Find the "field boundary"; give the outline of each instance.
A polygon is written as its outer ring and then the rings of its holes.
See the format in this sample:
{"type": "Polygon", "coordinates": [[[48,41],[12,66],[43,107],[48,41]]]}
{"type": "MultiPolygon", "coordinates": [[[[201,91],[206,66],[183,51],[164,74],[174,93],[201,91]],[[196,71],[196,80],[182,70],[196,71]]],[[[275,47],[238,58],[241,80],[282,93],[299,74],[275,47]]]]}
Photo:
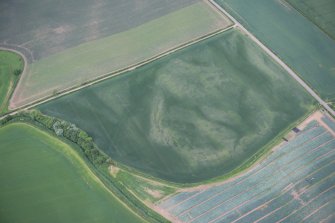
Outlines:
{"type": "Polygon", "coordinates": [[[297,74],[285,63],[270,49],[266,46],[256,37],[250,32],[230,14],[218,4],[213,0],[208,0],[208,2],[212,4],[216,7],[232,21],[234,22],[236,26],[240,29],[252,40],[262,49],[277,63],[294,79],[314,98],[333,116],[335,117],[335,112],[314,90],[297,74]]]}
{"type": "MultiPolygon", "coordinates": [[[[231,25],[225,28],[217,30],[213,32],[195,39],[189,41],[176,47],[172,48],[146,60],[112,72],[107,73],[100,76],[91,80],[69,88],[63,90],[55,93],[55,95],[52,95],[41,98],[34,101],[25,105],[17,107],[18,108],[11,109],[11,104],[9,107],[10,112],[7,113],[7,115],[13,115],[17,113],[22,110],[30,109],[36,106],[50,101],[54,99],[59,98],[66,95],[96,84],[108,79],[118,76],[127,72],[132,71],[141,67],[156,60],[164,57],[188,47],[197,43],[218,35],[235,27],[232,23],[231,25]]],[[[4,118],[6,116],[0,116],[0,120],[4,118]]],[[[27,69],[26,67],[25,73],[27,69]]],[[[18,84],[20,84],[20,80],[18,84]]]]}
{"type": "MultiPolygon", "coordinates": [[[[210,191],[212,187],[201,188],[200,187],[195,190],[186,190],[180,192],[189,193],[185,197],[177,198],[172,202],[168,201],[161,206],[165,211],[184,222],[192,222],[208,212],[221,206],[222,207],[225,202],[229,202],[241,194],[248,194],[248,192],[253,190],[260,183],[255,180],[253,187],[242,189],[242,191],[233,196],[230,196],[228,200],[227,197],[222,198],[218,204],[218,200],[214,201],[214,205],[202,212],[194,212],[195,215],[188,219],[186,213],[190,213],[192,209],[195,209],[200,206],[199,210],[202,210],[201,205],[206,202],[212,200],[224,193],[223,191],[235,187],[243,182],[249,183],[247,179],[266,168],[278,158],[279,159],[288,152],[295,150],[294,148],[298,148],[306,144],[312,143],[321,136],[326,136],[329,138],[322,138],[325,140],[313,146],[305,151],[303,155],[313,153],[320,148],[331,143],[334,145],[334,132],[329,131],[329,129],[324,127],[326,125],[322,119],[322,118],[330,115],[322,110],[318,110],[306,119],[299,128],[302,127],[302,136],[299,132],[292,140],[294,147],[290,147],[290,142],[284,144],[279,148],[284,149],[284,153],[277,155],[275,159],[271,159],[264,163],[255,171],[251,170],[245,178],[243,178],[244,175],[237,177],[243,177],[239,179],[236,178],[232,180],[234,184],[230,184],[226,187],[219,190],[213,190],[208,197],[202,194],[210,191]],[[296,137],[303,138],[304,134],[315,128],[324,129],[320,132],[316,132],[316,134],[309,138],[297,144],[294,144],[296,137]],[[188,203],[180,210],[177,208],[183,205],[184,202],[188,203]],[[196,200],[196,196],[203,196],[200,200],[196,200]],[[309,127],[309,124],[315,121],[318,122],[309,127]],[[192,202],[188,200],[195,198],[192,202]],[[170,210],[176,210],[174,212],[170,210]],[[285,149],[286,148],[290,148],[292,149],[285,149]]],[[[329,158],[329,154],[334,152],[334,148],[330,148],[331,150],[321,154],[316,154],[316,157],[313,156],[311,160],[309,160],[304,164],[299,163],[298,169],[293,169],[286,167],[290,172],[283,171],[284,174],[291,176],[291,173],[305,168],[307,171],[310,164],[324,157],[329,158]]],[[[329,165],[329,162],[321,167],[319,165],[317,169],[313,169],[313,173],[305,173],[309,175],[301,177],[292,185],[291,179],[288,183],[289,183],[284,189],[277,190],[280,194],[285,193],[292,189],[294,185],[307,180],[310,185],[309,177],[322,168],[329,165]]],[[[213,222],[226,215],[252,199],[251,198],[243,202],[231,207],[218,215],[214,215],[215,218],[209,222],[213,222]]],[[[302,202],[298,195],[304,194],[306,191],[305,189],[298,192],[293,190],[291,194],[292,198],[302,202]]],[[[270,197],[272,198],[251,210],[254,211],[260,209],[267,203],[272,201],[277,198],[270,197]]],[[[284,164],[286,165],[290,163],[295,163],[295,159],[302,155],[298,153],[284,164]]],[[[251,196],[252,198],[257,197],[261,193],[267,192],[265,188],[258,193],[251,196]]],[[[212,186],[223,186],[225,182],[212,186]]],[[[272,167],[277,168],[278,172],[283,172],[275,165],[272,167]]],[[[271,172],[268,172],[267,178],[271,178],[271,172]]],[[[239,220],[240,214],[236,218],[234,222],[239,220]]],[[[314,180],[312,185],[317,184],[323,180],[314,183],[314,180]]],[[[276,182],[269,187],[271,188],[276,185],[276,182]]],[[[328,176],[335,176],[331,172],[328,176]]],[[[253,212],[246,212],[245,216],[253,212]]],[[[163,216],[169,217],[169,215],[165,215],[162,211],[163,216]]],[[[160,205],[163,203],[156,203],[156,205],[160,205]]],[[[335,163],[331,160],[331,163],[335,163]]]]}
{"type": "MultiPolygon", "coordinates": [[[[277,148],[283,140],[281,139],[293,129],[291,128],[295,127],[301,123],[318,110],[318,107],[315,107],[309,111],[303,116],[294,122],[289,125],[288,127],[281,131],[278,135],[265,145],[257,152],[243,163],[230,172],[224,175],[220,176],[204,181],[197,183],[184,184],[180,184],[180,190],[176,191],[176,193],[188,191],[198,190],[202,187],[210,187],[218,185],[224,184],[236,177],[240,177],[253,169],[257,165],[261,162],[277,148]]],[[[164,200],[165,198],[161,199],[164,200]]]]}

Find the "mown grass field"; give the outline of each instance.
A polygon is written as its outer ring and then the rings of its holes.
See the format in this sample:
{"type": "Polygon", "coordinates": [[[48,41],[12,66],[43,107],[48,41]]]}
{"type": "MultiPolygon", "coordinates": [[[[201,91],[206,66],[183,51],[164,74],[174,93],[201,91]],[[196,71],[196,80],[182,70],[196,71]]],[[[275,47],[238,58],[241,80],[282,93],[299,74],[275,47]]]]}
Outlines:
{"type": "MultiPolygon", "coordinates": [[[[133,28],[98,39],[86,42],[74,47],[66,47],[60,52],[41,58],[29,65],[29,71],[22,79],[11,101],[11,107],[21,106],[42,97],[49,96],[56,92],[70,87],[77,86],[98,77],[146,60],[168,50],[185,43],[226,27],[232,23],[216,12],[206,3],[202,1],[198,1],[188,6],[161,16],[146,22],[133,28]]],[[[144,15],[149,9],[143,8],[144,15]]],[[[170,3],[166,3],[168,8],[170,3]]]]}
{"type": "Polygon", "coordinates": [[[144,222],[113,196],[93,174],[73,149],[63,142],[36,128],[29,125],[16,123],[0,128],[0,222],[4,223],[21,222],[32,222],[36,223],[41,222],[85,222],[89,223],[94,222],[144,222]]]}
{"type": "MultiPolygon", "coordinates": [[[[335,165],[335,139],[333,134],[314,121],[309,124],[307,128],[293,139],[277,148],[272,154],[248,172],[224,184],[200,189],[195,189],[177,194],[158,204],[161,208],[177,218],[180,222],[197,223],[204,222],[219,223],[246,222],[244,223],[255,222],[269,223],[278,222],[333,222],[335,207],[335,175],[334,171],[335,165]]],[[[328,121],[334,125],[334,121],[328,121]]]]}
{"type": "Polygon", "coordinates": [[[296,9],[314,23],[318,26],[332,38],[335,40],[335,1],[331,0],[317,0],[319,1],[311,0],[285,0],[289,3],[296,9]]]}
{"type": "MultiPolygon", "coordinates": [[[[256,0],[252,1],[244,0],[216,0],[216,2],[229,12],[235,18],[262,42],[277,55],[290,67],[298,74],[326,101],[335,102],[335,63],[333,58],[335,58],[335,41],[329,37],[316,26],[287,3],[283,0],[256,0]]],[[[320,1],[314,1],[316,4],[320,1]]]]}
{"type": "Polygon", "coordinates": [[[24,65],[21,56],[18,55],[12,52],[0,50],[0,114],[4,113],[8,111],[8,104],[11,94],[13,91],[21,73],[24,65]]]}
{"type": "Polygon", "coordinates": [[[290,125],[313,109],[314,100],[280,67],[276,64],[253,42],[240,31],[233,29],[132,71],[39,106],[38,109],[47,114],[72,122],[89,133],[100,148],[114,159],[151,175],[175,182],[184,183],[197,182],[226,174],[247,161],[253,155],[260,151],[290,125]]]}

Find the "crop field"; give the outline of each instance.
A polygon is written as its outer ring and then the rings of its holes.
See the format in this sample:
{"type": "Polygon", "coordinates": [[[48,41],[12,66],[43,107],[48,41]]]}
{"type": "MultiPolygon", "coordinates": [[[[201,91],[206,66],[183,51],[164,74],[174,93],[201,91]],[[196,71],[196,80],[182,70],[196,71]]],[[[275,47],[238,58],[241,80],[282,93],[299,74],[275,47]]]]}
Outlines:
{"type": "MultiPolygon", "coordinates": [[[[297,134],[295,138],[283,144],[264,160],[246,173],[223,184],[202,189],[193,189],[188,192],[182,192],[159,203],[160,208],[169,213],[181,222],[195,223],[200,222],[212,223],[217,222],[227,222],[231,223],[240,222],[264,222],[269,223],[278,222],[333,222],[335,209],[335,131],[328,131],[314,119],[304,130],[297,134]]],[[[329,119],[334,125],[335,121],[329,119]]]]}
{"type": "Polygon", "coordinates": [[[23,63],[22,58],[18,55],[12,52],[0,50],[0,114],[1,114],[7,111],[9,99],[11,94],[14,89],[16,83],[22,70],[23,70],[23,63]]]}
{"type": "Polygon", "coordinates": [[[5,1],[0,3],[0,27],[3,31],[0,35],[0,45],[16,48],[27,54],[29,65],[27,74],[22,78],[11,101],[11,108],[15,108],[71,87],[77,86],[96,78],[141,62],[180,45],[225,28],[232,24],[229,20],[211,8],[208,4],[201,0],[169,1],[142,0],[138,1],[109,1],[105,0],[80,2],[72,0],[60,4],[54,0],[50,0],[42,4],[38,0],[25,3],[9,3],[5,1]]]}
{"type": "Polygon", "coordinates": [[[88,168],[84,162],[71,147],[61,141],[38,129],[29,125],[16,123],[0,128],[0,222],[4,223],[21,222],[32,222],[36,223],[55,222],[100,222],[145,222],[134,214],[107,190],[92,172],[88,168]]]}
{"type": "MultiPolygon", "coordinates": [[[[256,0],[252,1],[246,0],[215,0],[247,29],[251,32],[298,74],[326,101],[335,102],[335,59],[335,41],[329,37],[316,26],[288,4],[285,0],[256,0]]],[[[313,1],[317,3],[320,1],[313,1]]]]}
{"type": "Polygon", "coordinates": [[[226,174],[245,162],[291,125],[314,108],[314,101],[280,66],[275,63],[252,41],[237,29],[232,29],[221,34],[186,48],[135,70],[46,103],[36,107],[46,114],[70,121],[90,134],[97,145],[115,160],[157,177],[175,182],[186,183],[197,182],[226,174]]]}
{"type": "Polygon", "coordinates": [[[94,1],[84,0],[80,2],[74,0],[70,0],[61,2],[54,0],[50,0],[42,2],[38,0],[32,0],[28,2],[16,0],[2,0],[0,3],[0,27],[2,31],[0,34],[0,42],[9,45],[15,45],[27,49],[32,55],[27,55],[32,61],[39,60],[48,56],[79,45],[83,43],[116,34],[133,28],[160,17],[198,2],[200,0],[185,0],[181,2],[177,0],[171,0],[167,1],[161,0],[140,0],[136,1],[127,0],[123,1],[111,0],[102,0],[94,1]]]}
{"type": "Polygon", "coordinates": [[[306,17],[314,23],[330,36],[332,38],[335,40],[335,1],[331,0],[317,0],[319,1],[311,0],[285,0],[289,3],[296,9],[306,17]]]}

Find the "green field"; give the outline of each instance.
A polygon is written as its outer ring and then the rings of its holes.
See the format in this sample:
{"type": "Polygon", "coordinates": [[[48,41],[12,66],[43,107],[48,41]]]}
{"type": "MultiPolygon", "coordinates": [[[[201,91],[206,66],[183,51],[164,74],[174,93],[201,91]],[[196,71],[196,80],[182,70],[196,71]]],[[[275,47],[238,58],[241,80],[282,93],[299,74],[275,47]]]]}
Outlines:
{"type": "MultiPolygon", "coordinates": [[[[327,102],[335,102],[335,41],[292,7],[284,0],[214,0],[226,10],[265,45],[270,49],[284,62],[293,70],[309,85],[327,102]]],[[[314,0],[315,4],[321,1],[314,0]]]]}
{"type": "Polygon", "coordinates": [[[39,106],[38,109],[50,116],[55,116],[74,123],[92,136],[96,144],[114,159],[157,177],[176,182],[186,183],[197,182],[228,173],[243,163],[277,136],[281,132],[312,109],[314,101],[281,67],[273,62],[256,44],[238,30],[233,29],[149,64],[143,67],[39,106]]]}
{"type": "Polygon", "coordinates": [[[288,2],[296,9],[314,23],[330,36],[332,38],[335,40],[335,1],[333,0],[285,0],[288,2]]]}
{"type": "Polygon", "coordinates": [[[14,89],[16,84],[23,69],[24,64],[23,63],[21,56],[20,56],[15,53],[7,51],[0,50],[0,114],[4,113],[8,111],[8,104],[11,94],[14,89]]]}
{"type": "Polygon", "coordinates": [[[191,5],[169,13],[127,30],[102,38],[86,42],[74,47],[68,48],[66,47],[61,51],[42,58],[30,64],[28,72],[22,79],[19,84],[11,101],[11,107],[15,108],[43,97],[48,96],[60,91],[74,86],[78,86],[88,81],[98,77],[138,63],[144,61],[170,49],[226,27],[232,23],[216,12],[206,2],[200,1],[191,5]]]}
{"type": "Polygon", "coordinates": [[[16,123],[0,128],[0,218],[0,222],[4,223],[35,222],[33,223],[44,222],[85,222],[89,223],[94,222],[142,222],[144,221],[135,215],[107,190],[97,178],[89,169],[84,162],[71,147],[61,141],[38,129],[29,125],[16,123]]]}

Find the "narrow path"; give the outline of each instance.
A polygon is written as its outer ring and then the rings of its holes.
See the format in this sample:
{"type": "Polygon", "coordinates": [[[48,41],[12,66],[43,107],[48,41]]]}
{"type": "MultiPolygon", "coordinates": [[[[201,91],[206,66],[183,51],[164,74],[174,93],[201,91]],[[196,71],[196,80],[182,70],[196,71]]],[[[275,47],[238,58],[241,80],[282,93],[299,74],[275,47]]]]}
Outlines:
{"type": "Polygon", "coordinates": [[[244,32],[258,45],[274,60],[286,70],[302,87],[320,103],[331,115],[335,116],[335,112],[332,109],[325,101],[320,98],[318,94],[314,92],[314,90],[305,83],[291,68],[287,65],[275,54],[260,41],[244,27],[232,16],[225,10],[213,0],[208,0],[209,3],[213,5],[231,20],[235,23],[236,26],[244,32]]]}

